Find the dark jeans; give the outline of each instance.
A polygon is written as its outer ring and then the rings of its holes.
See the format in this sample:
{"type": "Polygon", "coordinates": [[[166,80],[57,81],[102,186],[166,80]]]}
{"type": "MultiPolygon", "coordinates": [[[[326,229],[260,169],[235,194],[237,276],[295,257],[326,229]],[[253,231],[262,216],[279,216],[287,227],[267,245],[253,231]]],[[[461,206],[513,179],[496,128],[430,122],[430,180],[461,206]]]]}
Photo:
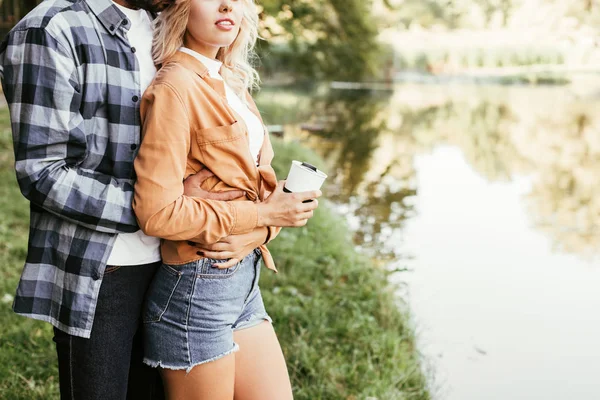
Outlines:
{"type": "Polygon", "coordinates": [[[73,336],[54,328],[55,340],[58,355],[60,390],[62,400],[151,400],[164,399],[162,385],[158,371],[143,364],[141,313],[145,293],[160,263],[142,265],[118,267],[107,266],[101,287],[90,340],[73,336]]]}

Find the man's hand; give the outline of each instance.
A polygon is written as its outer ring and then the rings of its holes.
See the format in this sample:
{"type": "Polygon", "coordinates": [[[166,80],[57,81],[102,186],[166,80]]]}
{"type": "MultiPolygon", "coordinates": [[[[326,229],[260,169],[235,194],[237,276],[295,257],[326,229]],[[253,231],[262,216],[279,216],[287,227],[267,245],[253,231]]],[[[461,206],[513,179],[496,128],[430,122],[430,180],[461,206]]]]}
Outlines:
{"type": "Polygon", "coordinates": [[[207,179],[215,175],[208,169],[204,169],[193,175],[184,180],[184,195],[192,197],[197,197],[210,200],[225,201],[230,201],[245,196],[245,192],[241,190],[235,190],[224,192],[210,192],[202,189],[201,184],[207,179]]]}
{"type": "Polygon", "coordinates": [[[256,248],[265,242],[268,232],[268,228],[264,227],[259,227],[249,233],[229,236],[223,239],[219,242],[212,245],[205,245],[189,242],[189,244],[197,247],[204,257],[219,260],[223,260],[230,259],[224,263],[214,264],[213,266],[222,269],[230,268],[239,262],[256,248]]]}

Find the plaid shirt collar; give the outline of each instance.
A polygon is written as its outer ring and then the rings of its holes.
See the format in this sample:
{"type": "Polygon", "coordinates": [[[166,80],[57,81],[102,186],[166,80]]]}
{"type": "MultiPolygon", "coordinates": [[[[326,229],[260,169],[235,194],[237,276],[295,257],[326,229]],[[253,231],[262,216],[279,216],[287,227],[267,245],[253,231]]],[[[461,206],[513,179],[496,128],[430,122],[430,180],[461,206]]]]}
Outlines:
{"type": "Polygon", "coordinates": [[[107,31],[114,35],[116,34],[121,25],[126,32],[129,30],[131,23],[127,18],[114,4],[111,0],[85,0],[91,10],[107,31]]]}

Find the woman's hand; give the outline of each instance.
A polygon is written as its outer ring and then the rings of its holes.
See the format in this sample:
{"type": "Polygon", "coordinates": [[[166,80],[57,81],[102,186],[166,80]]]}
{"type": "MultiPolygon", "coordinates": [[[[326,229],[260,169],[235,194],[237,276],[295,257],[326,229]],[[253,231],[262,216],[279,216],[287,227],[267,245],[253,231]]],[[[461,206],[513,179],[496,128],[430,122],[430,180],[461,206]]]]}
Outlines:
{"type": "Polygon", "coordinates": [[[268,228],[264,227],[259,227],[249,233],[229,236],[212,245],[205,245],[189,242],[189,244],[197,247],[200,253],[205,257],[218,260],[230,260],[224,263],[214,264],[213,266],[222,269],[230,268],[234,266],[249,254],[256,248],[264,243],[267,237],[268,232],[268,228]]]}
{"type": "Polygon", "coordinates": [[[201,184],[207,179],[215,175],[210,170],[206,169],[202,169],[197,173],[188,177],[188,178],[184,180],[184,195],[192,197],[197,197],[210,200],[225,201],[230,201],[245,196],[245,192],[241,190],[235,190],[224,192],[210,192],[201,188],[201,184]]]}
{"type": "Polygon", "coordinates": [[[316,198],[320,197],[322,193],[320,190],[297,193],[285,193],[283,189],[286,181],[280,181],[275,190],[264,202],[258,204],[258,226],[297,227],[304,226],[313,215],[314,210],[318,207],[318,202],[316,198]]]}

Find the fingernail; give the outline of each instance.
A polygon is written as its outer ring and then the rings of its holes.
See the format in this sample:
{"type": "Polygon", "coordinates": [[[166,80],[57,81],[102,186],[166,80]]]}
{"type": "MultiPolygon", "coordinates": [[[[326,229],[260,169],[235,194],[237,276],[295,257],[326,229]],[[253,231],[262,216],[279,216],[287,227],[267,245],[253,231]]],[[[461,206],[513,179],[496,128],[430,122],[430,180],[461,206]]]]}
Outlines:
{"type": "Polygon", "coordinates": [[[212,266],[211,264],[212,268],[218,268],[219,264],[212,264],[212,266]]]}
{"type": "Polygon", "coordinates": [[[200,256],[204,256],[204,253],[200,251],[199,250],[196,254],[200,256]]]}

